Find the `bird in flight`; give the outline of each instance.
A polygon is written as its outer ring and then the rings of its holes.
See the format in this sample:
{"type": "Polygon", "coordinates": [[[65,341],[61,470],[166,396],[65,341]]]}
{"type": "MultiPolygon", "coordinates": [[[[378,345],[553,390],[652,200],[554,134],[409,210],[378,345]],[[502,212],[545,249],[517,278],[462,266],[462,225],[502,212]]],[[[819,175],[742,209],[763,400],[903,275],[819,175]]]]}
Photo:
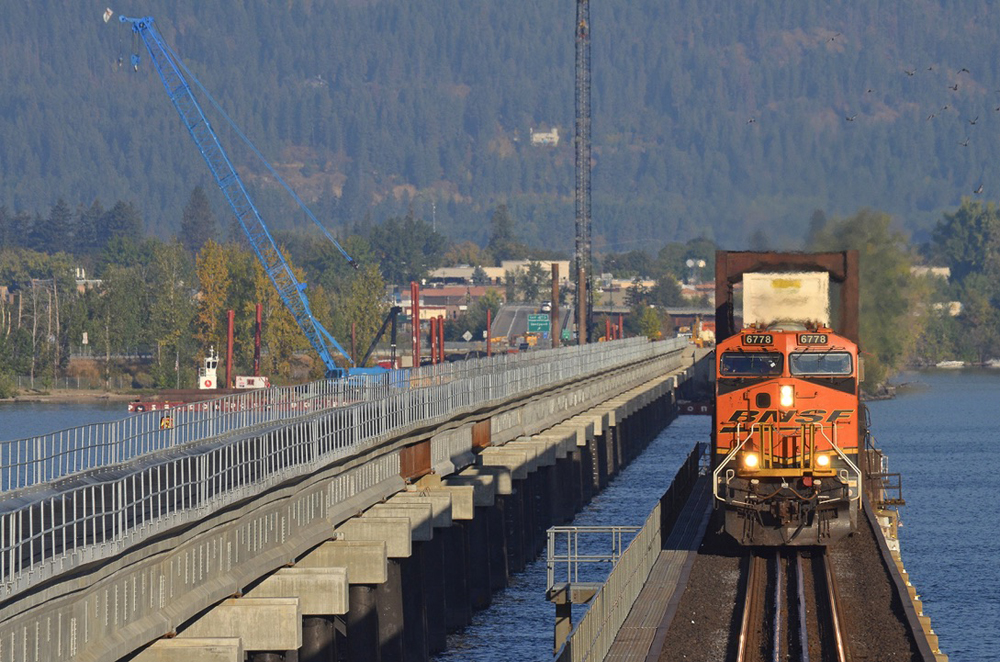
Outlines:
{"type": "Polygon", "coordinates": [[[983,185],[981,184],[975,189],[974,193],[977,194],[977,195],[982,193],[983,189],[983,185]]]}
{"type": "Polygon", "coordinates": [[[975,125],[977,122],[979,118],[979,116],[976,116],[976,118],[969,120],[968,121],[970,125],[975,125]]]}
{"type": "Polygon", "coordinates": [[[913,76],[915,75],[915,70],[904,70],[907,75],[912,77],[913,76]]]}
{"type": "Polygon", "coordinates": [[[960,86],[956,83],[952,86],[947,86],[953,91],[957,91],[959,87],[960,86]]]}
{"type": "Polygon", "coordinates": [[[849,122],[853,122],[857,116],[857,114],[856,114],[852,116],[845,116],[845,120],[849,122]]]}
{"type": "Polygon", "coordinates": [[[755,123],[756,122],[755,118],[752,117],[748,119],[746,123],[749,124],[755,123]]]}
{"type": "Polygon", "coordinates": [[[932,113],[925,119],[929,120],[934,119],[936,116],[936,114],[932,113]]]}
{"type": "Polygon", "coordinates": [[[839,32],[834,35],[835,36],[830,37],[828,41],[834,41],[837,37],[841,36],[841,33],[839,32]]]}
{"type": "Polygon", "coordinates": [[[957,143],[961,146],[966,147],[969,145],[969,138],[967,137],[964,142],[961,142],[957,143]]]}
{"type": "Polygon", "coordinates": [[[873,89],[869,88],[866,93],[870,94],[871,93],[873,92],[873,89]]]}
{"type": "Polygon", "coordinates": [[[927,70],[929,71],[933,70],[933,65],[929,65],[931,66],[928,66],[927,70]]]}
{"type": "Polygon", "coordinates": [[[968,69],[963,67],[958,73],[971,73],[968,69]]]}

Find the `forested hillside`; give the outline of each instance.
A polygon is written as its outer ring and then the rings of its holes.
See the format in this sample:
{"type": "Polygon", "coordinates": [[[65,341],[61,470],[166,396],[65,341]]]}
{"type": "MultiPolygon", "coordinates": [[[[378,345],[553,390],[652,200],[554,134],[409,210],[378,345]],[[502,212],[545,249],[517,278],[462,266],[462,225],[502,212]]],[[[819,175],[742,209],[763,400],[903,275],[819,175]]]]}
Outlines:
{"type": "MultiPolygon", "coordinates": [[[[993,199],[1000,195],[1000,155],[993,147],[1000,124],[999,26],[986,0],[708,2],[703,0],[598,0],[592,3],[595,250],[626,251],[704,235],[730,248],[743,248],[751,235],[774,246],[799,246],[813,210],[845,216],[866,205],[887,212],[920,238],[965,195],[993,199]]],[[[128,15],[152,15],[167,41],[261,149],[333,229],[415,212],[453,240],[486,241],[490,216],[499,203],[507,202],[527,244],[570,250],[573,236],[573,2],[379,1],[196,2],[192,0],[128,1],[111,7],[128,15]],[[557,147],[530,146],[529,131],[559,128],[562,139],[557,147]]],[[[202,184],[221,219],[229,214],[144,53],[138,73],[129,66],[132,35],[116,22],[102,23],[103,5],[38,0],[5,4],[0,30],[0,207],[45,216],[60,197],[72,208],[131,200],[148,232],[165,239],[177,233],[193,188],[202,184]]],[[[273,182],[229,133],[221,132],[274,229],[296,228],[301,221],[274,192],[273,182]]]]}

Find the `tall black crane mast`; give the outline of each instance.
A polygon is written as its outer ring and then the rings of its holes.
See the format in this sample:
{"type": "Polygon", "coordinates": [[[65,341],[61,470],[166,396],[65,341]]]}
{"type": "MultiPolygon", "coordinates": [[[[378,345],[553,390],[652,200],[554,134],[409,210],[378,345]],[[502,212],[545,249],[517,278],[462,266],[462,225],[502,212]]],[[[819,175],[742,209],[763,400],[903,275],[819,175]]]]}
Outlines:
{"type": "Polygon", "coordinates": [[[589,0],[577,0],[575,80],[575,172],[576,179],[575,206],[575,249],[578,319],[584,320],[584,328],[578,328],[579,339],[589,342],[593,311],[591,220],[591,92],[589,0]]]}

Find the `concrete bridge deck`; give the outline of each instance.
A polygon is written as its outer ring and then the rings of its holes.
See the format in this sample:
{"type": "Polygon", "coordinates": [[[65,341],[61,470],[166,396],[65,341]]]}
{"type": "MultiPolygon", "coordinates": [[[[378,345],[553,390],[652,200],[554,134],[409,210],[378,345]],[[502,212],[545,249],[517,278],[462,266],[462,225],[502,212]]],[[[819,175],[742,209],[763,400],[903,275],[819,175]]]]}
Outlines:
{"type": "Polygon", "coordinates": [[[338,643],[351,659],[367,659],[376,648],[384,660],[422,660],[442,646],[445,632],[467,623],[472,609],[489,605],[490,595],[540,549],[547,525],[565,520],[612,476],[672,414],[675,389],[687,379],[691,360],[686,344],[629,341],[482,361],[453,372],[416,370],[402,383],[332,392],[315,387],[281,395],[283,408],[264,409],[261,401],[232,402],[212,411],[175,412],[181,443],[165,443],[140,420],[106,433],[101,445],[86,445],[94,431],[48,439],[8,444],[3,455],[8,488],[0,497],[0,661],[47,660],[271,660],[297,649],[300,660],[329,659],[338,643]],[[80,457],[93,460],[79,471],[80,457]]]}

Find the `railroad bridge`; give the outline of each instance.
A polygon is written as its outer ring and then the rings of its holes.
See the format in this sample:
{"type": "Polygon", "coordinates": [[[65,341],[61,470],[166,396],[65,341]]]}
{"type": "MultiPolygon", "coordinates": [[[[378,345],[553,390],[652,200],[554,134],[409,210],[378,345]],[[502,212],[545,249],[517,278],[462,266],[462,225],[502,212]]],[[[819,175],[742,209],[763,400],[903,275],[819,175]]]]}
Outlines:
{"type": "Polygon", "coordinates": [[[678,393],[694,375],[692,349],[681,340],[654,342],[634,339],[423,367],[374,380],[354,378],[248,393],[172,410],[169,427],[156,411],[114,423],[88,426],[0,445],[0,662],[116,661],[261,662],[276,660],[423,660],[444,647],[446,632],[467,625],[472,611],[489,605],[491,593],[541,551],[548,526],[564,523],[672,418],[678,393]]]}

